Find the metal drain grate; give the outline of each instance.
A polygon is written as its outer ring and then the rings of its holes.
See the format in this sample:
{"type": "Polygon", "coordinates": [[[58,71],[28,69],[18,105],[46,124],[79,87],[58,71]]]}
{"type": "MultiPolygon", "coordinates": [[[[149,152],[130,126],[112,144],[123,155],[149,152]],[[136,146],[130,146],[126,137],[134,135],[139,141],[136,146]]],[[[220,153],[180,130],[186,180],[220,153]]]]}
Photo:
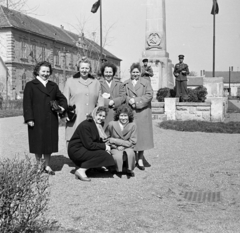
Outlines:
{"type": "Polygon", "coordinates": [[[220,200],[220,192],[184,192],[183,196],[186,200],[194,202],[200,202],[198,203],[205,202],[219,202],[220,200]]]}

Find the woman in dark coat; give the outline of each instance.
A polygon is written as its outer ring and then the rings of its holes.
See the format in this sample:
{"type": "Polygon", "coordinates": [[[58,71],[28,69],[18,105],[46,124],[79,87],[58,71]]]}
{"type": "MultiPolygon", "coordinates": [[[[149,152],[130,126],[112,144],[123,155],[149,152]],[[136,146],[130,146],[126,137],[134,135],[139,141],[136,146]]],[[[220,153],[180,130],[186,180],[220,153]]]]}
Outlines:
{"type": "Polygon", "coordinates": [[[93,119],[88,119],[79,124],[68,144],[68,154],[70,158],[76,165],[80,167],[75,173],[75,177],[83,181],[92,181],[87,177],[86,172],[89,168],[95,168],[113,166],[115,163],[111,154],[110,153],[111,148],[106,141],[107,137],[102,127],[103,122],[106,116],[106,108],[102,107],[98,107],[94,109],[92,115],[93,119]]]}
{"type": "Polygon", "coordinates": [[[106,119],[105,118],[104,128],[107,128],[106,127],[110,121],[114,120],[114,116],[115,110],[116,109],[124,103],[126,98],[126,93],[123,84],[120,80],[113,78],[116,74],[117,68],[114,64],[107,62],[102,65],[101,70],[101,74],[103,78],[100,79],[101,89],[103,100],[104,106],[108,108],[108,113],[106,119]]]}
{"type": "Polygon", "coordinates": [[[60,107],[61,111],[67,108],[67,101],[66,99],[59,89],[57,84],[49,80],[48,80],[52,72],[52,68],[50,63],[44,61],[37,64],[35,68],[33,73],[35,77],[32,81],[28,82],[24,90],[23,105],[24,120],[28,125],[28,132],[30,153],[34,153],[38,162],[44,154],[45,164],[45,171],[48,173],[53,175],[54,173],[50,167],[50,159],[51,153],[58,151],[58,129],[59,125],[57,112],[51,109],[50,101],[55,100],[57,101],[60,107]]]}

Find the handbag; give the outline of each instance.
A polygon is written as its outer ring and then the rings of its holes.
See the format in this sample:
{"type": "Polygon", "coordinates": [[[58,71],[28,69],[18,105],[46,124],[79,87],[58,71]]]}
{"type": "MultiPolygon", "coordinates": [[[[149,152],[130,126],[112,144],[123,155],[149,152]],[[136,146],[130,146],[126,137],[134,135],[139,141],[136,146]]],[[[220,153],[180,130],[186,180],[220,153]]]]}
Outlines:
{"type": "Polygon", "coordinates": [[[76,117],[77,117],[76,110],[75,111],[76,107],[74,104],[73,106],[69,105],[66,112],[67,114],[67,116],[70,122],[71,122],[75,121],[76,117]]]}
{"type": "Polygon", "coordinates": [[[61,108],[59,106],[57,101],[55,100],[51,100],[50,102],[50,106],[52,110],[53,111],[59,113],[57,112],[61,112],[61,108]]]}

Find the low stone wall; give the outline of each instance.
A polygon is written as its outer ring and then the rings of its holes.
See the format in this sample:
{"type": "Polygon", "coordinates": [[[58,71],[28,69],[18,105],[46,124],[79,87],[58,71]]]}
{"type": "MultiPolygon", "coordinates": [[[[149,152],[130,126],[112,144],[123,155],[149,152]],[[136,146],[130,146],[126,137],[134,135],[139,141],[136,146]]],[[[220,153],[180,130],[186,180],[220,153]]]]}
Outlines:
{"type": "Polygon", "coordinates": [[[152,119],[155,120],[166,120],[166,115],[164,114],[165,110],[164,109],[165,103],[163,102],[153,102],[151,103],[152,107],[152,119]]]}
{"type": "Polygon", "coordinates": [[[181,103],[177,102],[176,105],[176,120],[191,120],[210,121],[211,119],[211,103],[197,103],[185,102],[181,103]]]}
{"type": "Polygon", "coordinates": [[[166,102],[152,102],[152,119],[155,120],[193,120],[206,121],[219,122],[223,122],[226,117],[227,113],[228,105],[228,97],[208,97],[204,103],[198,102],[179,102],[179,98],[165,98],[164,101],[166,102]]]}

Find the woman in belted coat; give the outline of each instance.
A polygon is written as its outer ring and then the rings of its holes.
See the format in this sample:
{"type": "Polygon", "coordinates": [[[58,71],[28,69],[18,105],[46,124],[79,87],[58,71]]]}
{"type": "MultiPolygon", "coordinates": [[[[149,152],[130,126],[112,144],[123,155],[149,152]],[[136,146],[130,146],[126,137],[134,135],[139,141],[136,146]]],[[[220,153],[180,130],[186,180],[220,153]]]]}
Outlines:
{"type": "Polygon", "coordinates": [[[90,74],[91,68],[91,64],[85,57],[80,60],[78,65],[79,69],[79,72],[67,79],[64,89],[63,93],[67,99],[68,105],[72,106],[75,105],[76,107],[75,112],[76,110],[76,119],[73,121],[67,121],[66,126],[66,141],[69,142],[78,125],[84,120],[88,118],[87,117],[98,104],[101,93],[101,86],[98,80],[90,74]]]}
{"type": "Polygon", "coordinates": [[[154,147],[153,139],[152,116],[151,105],[151,101],[153,97],[153,90],[149,81],[141,76],[141,65],[138,63],[133,63],[130,69],[131,78],[123,83],[124,85],[127,96],[126,102],[131,106],[134,112],[134,121],[137,126],[137,143],[135,147],[135,150],[137,154],[137,165],[140,170],[144,170],[145,168],[143,164],[143,158],[144,150],[150,149],[154,147]]]}
{"type": "Polygon", "coordinates": [[[44,170],[49,174],[53,175],[54,173],[50,167],[50,159],[51,153],[58,151],[58,129],[59,125],[57,112],[51,110],[50,101],[56,100],[61,107],[62,111],[67,108],[67,101],[65,97],[59,89],[57,84],[49,80],[49,78],[52,73],[52,68],[50,63],[44,61],[39,63],[35,66],[33,74],[36,78],[31,81],[27,83],[24,90],[23,103],[23,108],[24,120],[28,125],[28,132],[30,153],[34,153],[38,162],[44,154],[45,166],[44,170]]]}
{"type": "Polygon", "coordinates": [[[109,122],[113,120],[114,118],[115,109],[117,109],[120,105],[124,103],[126,98],[126,93],[123,84],[120,80],[113,78],[116,74],[117,68],[114,64],[107,62],[106,62],[102,65],[101,70],[101,76],[104,77],[100,79],[101,89],[103,99],[104,98],[103,103],[104,101],[104,106],[108,108],[108,113],[106,119],[105,118],[104,128],[106,128],[109,122]]]}
{"type": "Polygon", "coordinates": [[[127,165],[127,174],[133,177],[134,173],[133,171],[135,167],[135,155],[134,148],[136,144],[137,140],[137,129],[136,125],[133,121],[133,113],[131,109],[128,105],[121,105],[116,111],[116,113],[114,117],[114,121],[110,121],[105,131],[111,146],[111,153],[115,161],[117,168],[118,173],[123,171],[123,165],[124,157],[126,157],[127,165]]]}

